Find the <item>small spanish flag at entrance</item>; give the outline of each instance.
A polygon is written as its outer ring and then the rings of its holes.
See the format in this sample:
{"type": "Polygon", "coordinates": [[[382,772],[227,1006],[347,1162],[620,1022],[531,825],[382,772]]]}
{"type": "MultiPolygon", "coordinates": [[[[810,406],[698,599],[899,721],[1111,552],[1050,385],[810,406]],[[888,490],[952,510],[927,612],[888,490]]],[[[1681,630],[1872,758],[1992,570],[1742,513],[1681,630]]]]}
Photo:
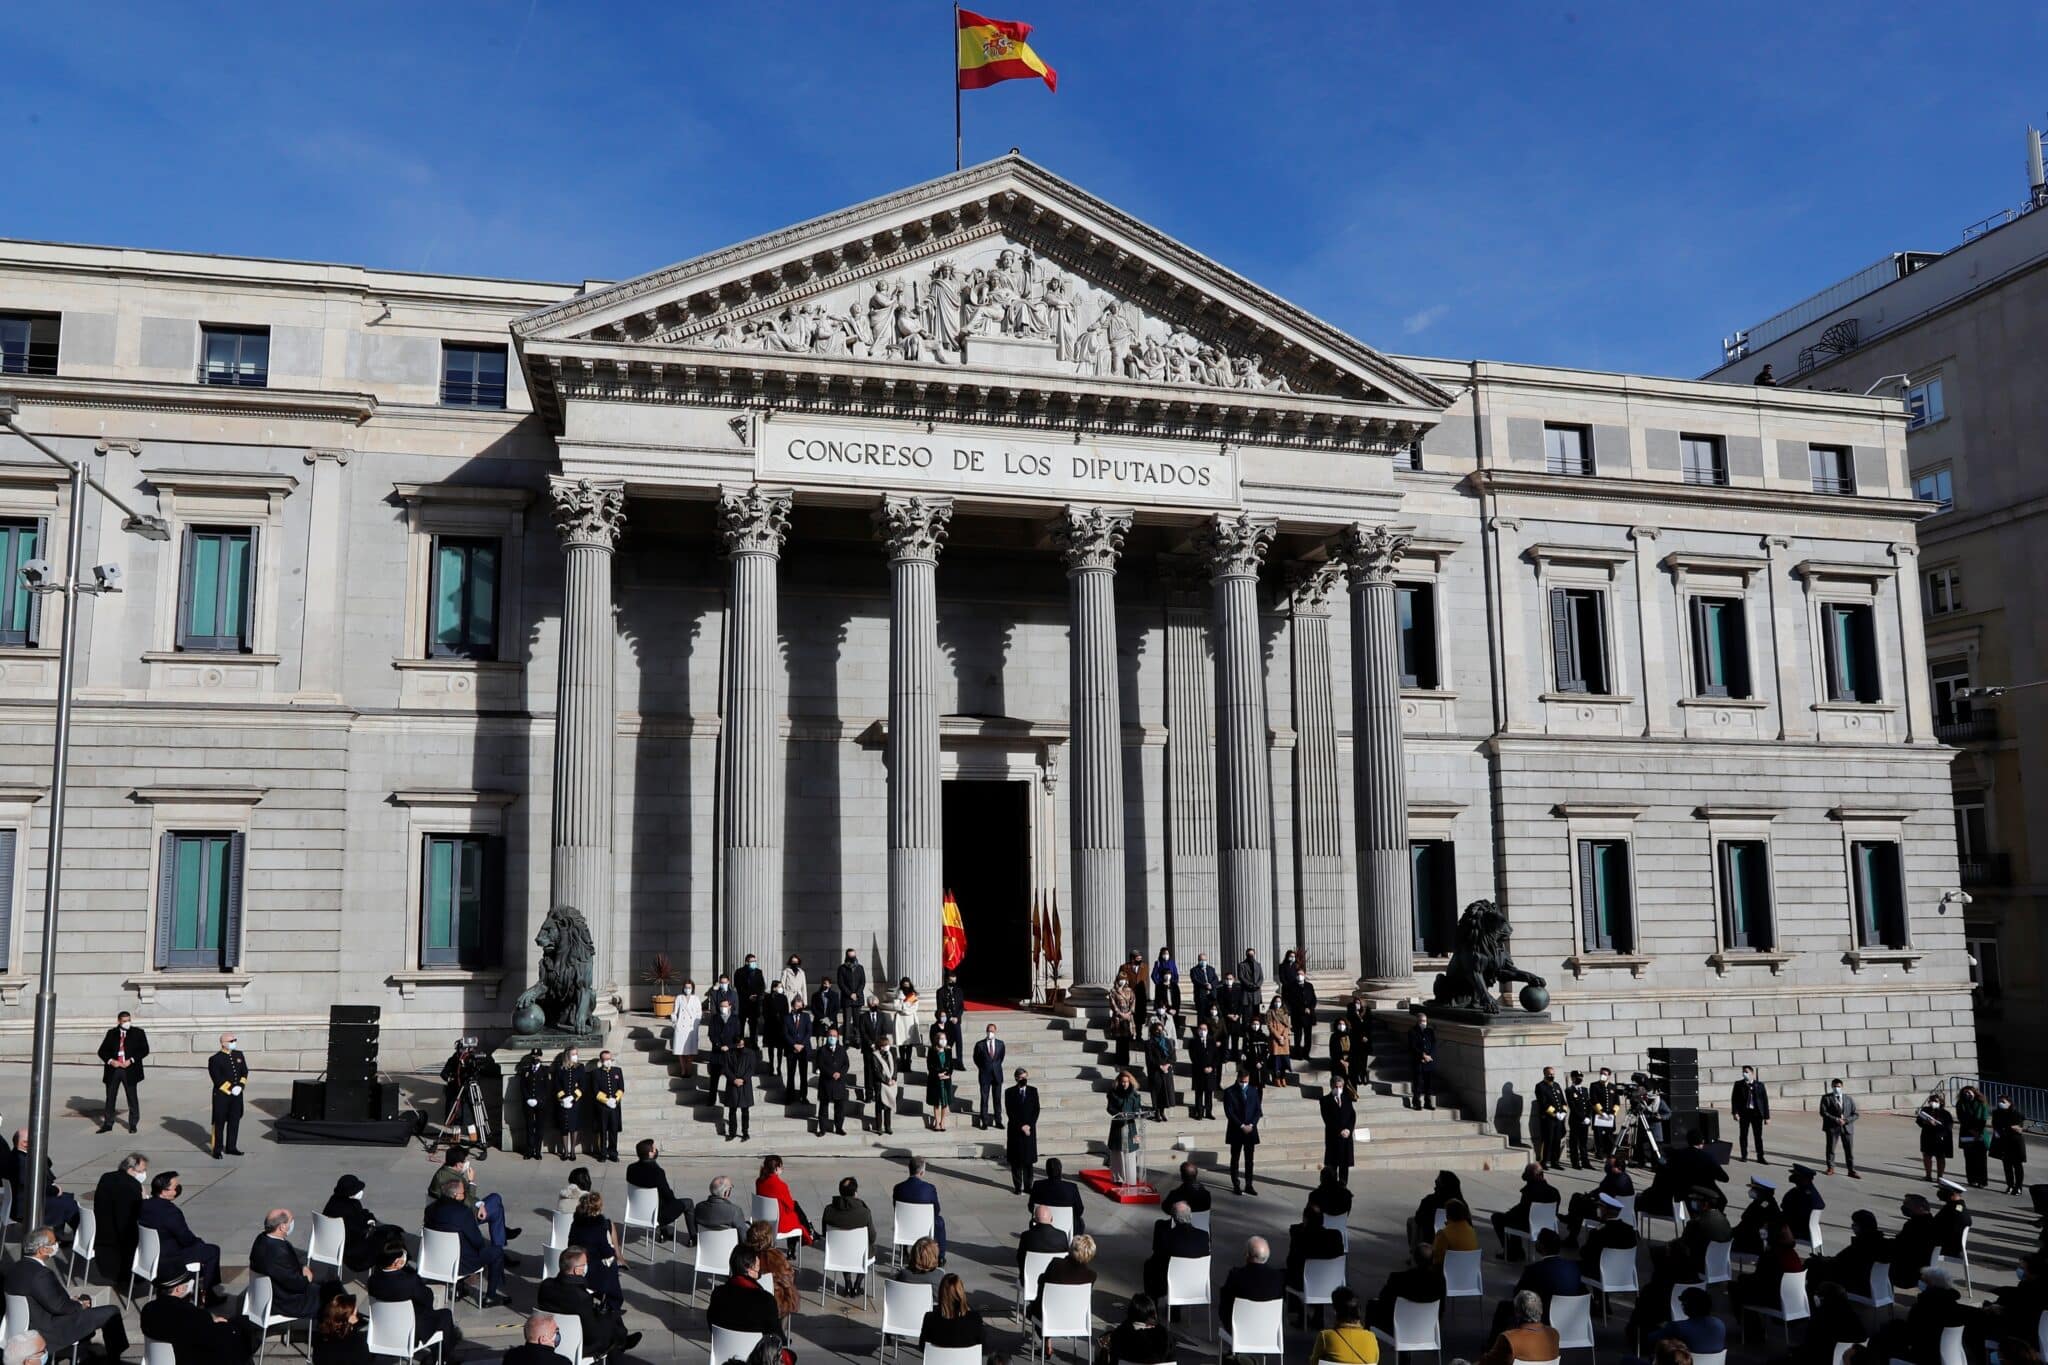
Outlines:
{"type": "Polygon", "coordinates": [[[956,969],[964,958],[967,950],[967,939],[963,921],[956,899],[949,888],[944,895],[942,911],[942,953],[944,970],[951,971],[956,969]]]}
{"type": "Polygon", "coordinates": [[[1026,41],[1032,26],[1019,22],[988,19],[964,9],[956,9],[958,29],[958,88],[979,90],[1004,80],[1040,78],[1051,91],[1057,89],[1057,73],[1039,58],[1026,41]]]}

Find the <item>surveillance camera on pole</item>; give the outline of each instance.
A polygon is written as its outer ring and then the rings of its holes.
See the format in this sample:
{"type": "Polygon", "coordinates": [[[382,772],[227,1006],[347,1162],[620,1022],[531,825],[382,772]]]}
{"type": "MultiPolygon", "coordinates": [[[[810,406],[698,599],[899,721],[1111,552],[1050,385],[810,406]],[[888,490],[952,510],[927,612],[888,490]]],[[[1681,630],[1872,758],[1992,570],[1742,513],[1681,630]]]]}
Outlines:
{"type": "Polygon", "coordinates": [[[118,563],[104,563],[95,565],[92,570],[95,583],[93,590],[98,593],[117,593],[121,591],[123,572],[118,563]]]}
{"type": "Polygon", "coordinates": [[[62,592],[62,586],[55,581],[56,577],[54,570],[48,561],[39,558],[28,561],[21,566],[20,574],[31,592],[62,592]]]}

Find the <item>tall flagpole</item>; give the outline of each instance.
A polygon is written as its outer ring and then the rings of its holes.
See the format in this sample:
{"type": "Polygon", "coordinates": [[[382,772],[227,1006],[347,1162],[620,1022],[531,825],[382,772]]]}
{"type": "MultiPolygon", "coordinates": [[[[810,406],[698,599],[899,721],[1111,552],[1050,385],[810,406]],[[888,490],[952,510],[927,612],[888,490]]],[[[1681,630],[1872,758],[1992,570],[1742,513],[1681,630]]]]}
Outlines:
{"type": "Polygon", "coordinates": [[[956,172],[962,169],[961,92],[959,81],[959,7],[957,0],[953,7],[954,21],[953,26],[951,63],[954,73],[956,148],[956,172]]]}

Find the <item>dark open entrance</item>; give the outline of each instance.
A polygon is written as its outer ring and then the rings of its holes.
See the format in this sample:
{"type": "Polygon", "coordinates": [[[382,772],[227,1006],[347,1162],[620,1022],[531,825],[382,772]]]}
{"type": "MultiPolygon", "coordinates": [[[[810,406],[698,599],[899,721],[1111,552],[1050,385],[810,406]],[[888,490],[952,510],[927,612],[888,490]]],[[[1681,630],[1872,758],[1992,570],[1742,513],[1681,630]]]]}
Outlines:
{"type": "Polygon", "coordinates": [[[942,784],[943,877],[960,908],[967,939],[967,952],[958,969],[959,982],[968,1001],[1012,1004],[1029,996],[1031,974],[1029,927],[1030,894],[1028,782],[996,780],[952,780],[942,784]]]}

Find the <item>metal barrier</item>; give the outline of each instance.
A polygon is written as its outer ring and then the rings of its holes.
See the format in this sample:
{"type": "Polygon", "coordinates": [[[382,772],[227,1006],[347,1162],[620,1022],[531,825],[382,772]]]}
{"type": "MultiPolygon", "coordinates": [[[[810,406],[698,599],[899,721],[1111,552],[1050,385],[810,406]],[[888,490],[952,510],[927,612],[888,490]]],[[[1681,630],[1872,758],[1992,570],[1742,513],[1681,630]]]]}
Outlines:
{"type": "Polygon", "coordinates": [[[1961,1088],[1973,1086],[1978,1089],[1987,1105],[1995,1106],[2000,1097],[2009,1098],[2022,1117],[2025,1130],[2038,1133],[2048,1132],[2048,1088],[2028,1086],[1986,1080],[1973,1076],[1952,1076],[1947,1079],[1946,1086],[1951,1107],[1961,1088]]]}

